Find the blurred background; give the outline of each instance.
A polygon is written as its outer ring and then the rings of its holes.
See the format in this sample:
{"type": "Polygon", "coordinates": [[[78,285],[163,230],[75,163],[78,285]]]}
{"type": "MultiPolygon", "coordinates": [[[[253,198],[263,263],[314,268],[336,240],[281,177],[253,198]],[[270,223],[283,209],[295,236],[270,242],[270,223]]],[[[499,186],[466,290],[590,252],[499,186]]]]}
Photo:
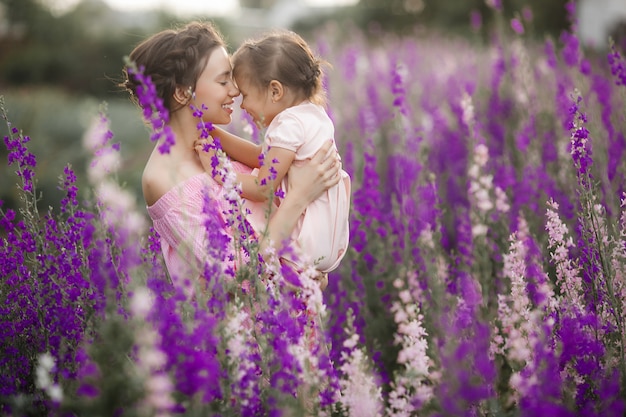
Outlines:
{"type": "MultiPolygon", "coordinates": [[[[243,40],[271,27],[291,28],[310,40],[321,34],[332,36],[334,42],[347,42],[357,33],[373,43],[382,31],[400,36],[422,36],[427,33],[468,38],[478,46],[489,43],[495,20],[487,0],[153,0],[0,0],[0,94],[4,99],[9,121],[32,138],[30,149],[37,157],[39,189],[44,191],[41,204],[45,209],[57,201],[57,178],[69,162],[77,173],[81,187],[89,156],[82,143],[84,133],[104,104],[116,141],[122,142],[123,163],[120,171],[121,181],[140,195],[139,177],[151,147],[138,110],[129,102],[127,94],[117,87],[124,58],[141,39],[159,30],[197,18],[214,20],[233,49],[243,40]]],[[[577,4],[577,31],[583,47],[593,51],[605,51],[609,35],[619,43],[626,39],[626,0],[580,0],[577,4]]],[[[507,21],[522,14],[528,23],[524,36],[531,41],[543,42],[548,37],[556,38],[570,26],[565,11],[566,0],[502,0],[502,13],[507,21]]],[[[0,164],[0,198],[6,207],[17,206],[14,169],[0,164]]],[[[0,129],[4,137],[8,129],[3,122],[0,129]]],[[[0,156],[6,157],[6,148],[1,146],[0,156]]]]}

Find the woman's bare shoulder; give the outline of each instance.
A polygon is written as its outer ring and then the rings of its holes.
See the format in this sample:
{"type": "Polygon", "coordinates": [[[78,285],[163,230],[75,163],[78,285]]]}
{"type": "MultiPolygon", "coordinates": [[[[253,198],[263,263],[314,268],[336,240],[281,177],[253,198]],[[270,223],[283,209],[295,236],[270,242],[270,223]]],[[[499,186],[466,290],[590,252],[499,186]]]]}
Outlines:
{"type": "Polygon", "coordinates": [[[150,206],[155,203],[175,185],[172,170],[162,161],[155,161],[152,157],[145,166],[142,176],[142,188],[144,199],[147,205],[150,206]]]}
{"type": "Polygon", "coordinates": [[[153,205],[164,195],[179,184],[200,173],[204,173],[204,170],[198,161],[191,159],[182,159],[153,154],[146,165],[142,175],[142,188],[145,201],[148,206],[153,205]]]}

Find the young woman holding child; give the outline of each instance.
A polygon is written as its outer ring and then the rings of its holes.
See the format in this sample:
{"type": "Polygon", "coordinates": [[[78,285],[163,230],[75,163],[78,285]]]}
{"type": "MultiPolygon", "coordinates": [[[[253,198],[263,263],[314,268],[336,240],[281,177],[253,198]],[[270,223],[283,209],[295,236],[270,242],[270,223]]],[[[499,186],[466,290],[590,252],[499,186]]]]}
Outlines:
{"type": "MultiPolygon", "coordinates": [[[[202,119],[206,123],[226,125],[231,122],[234,100],[240,93],[233,81],[231,61],[222,38],[216,29],[209,23],[192,22],[178,30],[164,30],[143,41],[130,53],[129,60],[146,76],[150,77],[163,104],[169,115],[168,125],[176,138],[168,153],[162,153],[157,143],[145,166],[142,179],[143,195],[155,229],[160,236],[162,250],[170,275],[183,279],[200,276],[211,242],[207,242],[205,226],[207,192],[210,203],[221,213],[228,209],[222,187],[206,172],[196,149],[198,134],[197,126],[198,122],[191,105],[204,109],[202,119]]],[[[270,219],[266,235],[258,235],[262,249],[270,242],[280,244],[290,236],[307,207],[321,195],[338,184],[341,178],[340,162],[330,139],[317,150],[308,154],[309,160],[301,166],[289,168],[289,192],[270,219]]],[[[123,85],[137,101],[139,81],[126,67],[123,85]]],[[[234,169],[242,175],[251,173],[251,168],[241,163],[233,162],[234,169]]],[[[223,233],[230,233],[225,225],[223,233]]]]}
{"type": "MultiPolygon", "coordinates": [[[[222,149],[232,158],[256,168],[252,173],[237,173],[237,179],[242,185],[242,197],[255,202],[275,201],[276,205],[266,204],[274,209],[282,206],[291,193],[301,191],[296,189],[299,185],[289,186],[290,168],[310,158],[330,140],[334,141],[334,125],[325,110],[325,96],[322,84],[322,62],[299,35],[289,31],[271,32],[258,40],[245,42],[233,55],[233,73],[236,84],[242,95],[241,108],[247,112],[261,129],[266,129],[263,145],[256,145],[219,129],[211,133],[219,138],[222,149]]],[[[291,236],[299,252],[282,254],[282,260],[298,270],[302,269],[305,262],[312,262],[319,271],[327,273],[337,268],[348,247],[349,236],[350,179],[346,171],[341,171],[341,181],[310,203],[299,220],[291,236]]],[[[203,164],[208,172],[212,170],[213,156],[211,152],[203,152],[212,138],[198,140],[196,146],[203,164]]],[[[251,209],[252,215],[249,219],[257,234],[263,234],[267,219],[257,210],[251,209]]]]}

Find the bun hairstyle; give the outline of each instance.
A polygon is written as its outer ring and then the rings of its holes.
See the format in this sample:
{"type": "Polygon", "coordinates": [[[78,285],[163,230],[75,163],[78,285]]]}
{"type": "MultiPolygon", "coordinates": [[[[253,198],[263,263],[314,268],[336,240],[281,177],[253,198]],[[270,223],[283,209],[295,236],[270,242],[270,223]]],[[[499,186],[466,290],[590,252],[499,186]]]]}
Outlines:
{"type": "Polygon", "coordinates": [[[321,105],[325,105],[326,97],[322,82],[323,73],[322,66],[328,64],[315,55],[305,41],[296,33],[289,31],[274,31],[257,40],[249,40],[243,43],[234,54],[232,58],[234,76],[246,78],[254,86],[259,89],[267,87],[272,80],[276,80],[293,90],[298,91],[307,99],[321,105]]]}
{"type": "MultiPolygon", "coordinates": [[[[195,90],[195,85],[209,58],[214,49],[226,46],[223,38],[211,22],[203,22],[193,21],[178,29],[168,29],[154,34],[136,46],[129,56],[129,60],[138,68],[143,68],[143,74],[150,77],[156,89],[156,95],[163,100],[163,104],[170,114],[182,107],[172,99],[177,87],[195,90]]],[[[139,82],[128,70],[126,65],[123,69],[123,80],[120,86],[128,91],[133,101],[138,104],[137,89],[139,82]]]]}

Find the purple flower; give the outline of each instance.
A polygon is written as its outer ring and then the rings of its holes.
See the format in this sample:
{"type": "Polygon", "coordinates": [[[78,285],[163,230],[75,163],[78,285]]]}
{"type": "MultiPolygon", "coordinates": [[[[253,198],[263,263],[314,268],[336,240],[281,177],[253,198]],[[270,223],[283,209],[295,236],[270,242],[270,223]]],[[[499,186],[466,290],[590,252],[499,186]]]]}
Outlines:
{"type": "Polygon", "coordinates": [[[620,85],[626,86],[626,60],[621,55],[615,45],[611,45],[611,50],[607,56],[607,60],[609,64],[611,73],[615,79],[615,84],[619,86],[620,85]]]}
{"type": "Polygon", "coordinates": [[[398,108],[401,114],[408,118],[411,112],[409,106],[406,96],[406,87],[407,69],[405,65],[400,63],[395,63],[392,68],[391,81],[392,81],[391,90],[394,97],[393,106],[398,108]]]}
{"type": "Polygon", "coordinates": [[[588,181],[591,177],[590,168],[593,162],[591,157],[592,153],[591,144],[589,136],[589,132],[585,125],[587,118],[585,114],[580,112],[580,104],[582,101],[582,97],[578,96],[572,104],[569,112],[573,119],[569,126],[571,133],[570,152],[575,165],[578,171],[578,179],[585,185],[589,185],[588,181]]]}
{"type": "Polygon", "coordinates": [[[574,33],[570,32],[563,32],[560,39],[564,46],[562,51],[562,55],[563,59],[568,66],[575,68],[578,66],[580,59],[580,55],[579,42],[578,38],[574,33]]]}
{"type": "Polygon", "coordinates": [[[519,35],[522,35],[524,32],[524,27],[520,19],[516,17],[516,18],[511,19],[510,24],[513,31],[519,35]]]}
{"type": "Polygon", "coordinates": [[[36,158],[28,149],[25,144],[30,141],[30,137],[22,135],[19,130],[13,127],[10,135],[3,138],[8,151],[7,157],[9,166],[16,162],[17,162],[18,166],[16,173],[21,179],[22,183],[21,188],[27,192],[34,192],[34,186],[33,182],[34,174],[33,170],[36,165],[36,158]]]}
{"type": "Polygon", "coordinates": [[[479,31],[482,26],[482,16],[479,10],[472,10],[470,14],[470,20],[471,26],[474,31],[479,31]]]}
{"type": "Polygon", "coordinates": [[[528,6],[524,6],[522,10],[522,16],[524,20],[528,22],[532,22],[533,18],[533,14],[532,9],[528,6]]]}
{"type": "Polygon", "coordinates": [[[156,142],[162,141],[158,148],[161,153],[169,153],[170,148],[175,142],[175,136],[169,125],[169,113],[163,104],[163,100],[159,97],[155,86],[150,77],[143,73],[144,67],[137,68],[133,65],[128,65],[128,73],[138,80],[138,84],[136,91],[138,102],[143,111],[143,117],[150,125],[153,130],[151,137],[151,141],[156,142]]]}

